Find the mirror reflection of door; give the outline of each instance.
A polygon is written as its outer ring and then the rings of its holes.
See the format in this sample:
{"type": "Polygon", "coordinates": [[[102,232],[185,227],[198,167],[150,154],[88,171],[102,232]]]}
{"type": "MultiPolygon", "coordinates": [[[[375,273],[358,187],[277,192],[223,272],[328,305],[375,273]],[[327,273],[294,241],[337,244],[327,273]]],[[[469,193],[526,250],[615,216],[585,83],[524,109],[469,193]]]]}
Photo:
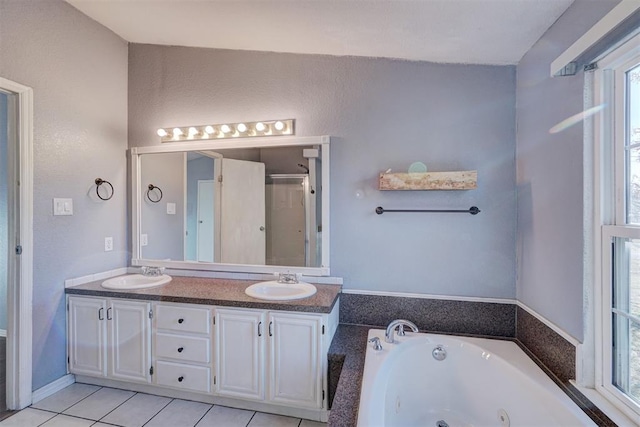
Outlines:
{"type": "Polygon", "coordinates": [[[214,262],[214,196],[215,184],[213,180],[199,180],[197,194],[197,262],[214,262]]]}
{"type": "Polygon", "coordinates": [[[221,223],[221,254],[220,258],[222,263],[265,265],[266,261],[265,204],[265,163],[222,158],[221,223]]]}
{"type": "Polygon", "coordinates": [[[209,149],[171,153],[146,153],[141,156],[140,181],[142,185],[141,234],[146,234],[141,252],[143,259],[180,260],[197,263],[220,263],[303,267],[317,267],[322,265],[321,252],[322,217],[321,154],[318,146],[285,146],[279,147],[209,149]],[[165,194],[161,202],[153,203],[147,199],[144,192],[148,183],[159,186],[165,194]],[[175,215],[167,212],[167,203],[176,204],[175,215]]]}

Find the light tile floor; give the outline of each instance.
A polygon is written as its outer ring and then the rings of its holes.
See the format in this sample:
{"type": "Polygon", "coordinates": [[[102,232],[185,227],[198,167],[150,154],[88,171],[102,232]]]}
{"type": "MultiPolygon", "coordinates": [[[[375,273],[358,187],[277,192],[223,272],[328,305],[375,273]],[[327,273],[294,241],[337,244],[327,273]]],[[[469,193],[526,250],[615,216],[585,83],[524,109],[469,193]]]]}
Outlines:
{"type": "Polygon", "coordinates": [[[0,422],[1,427],[35,427],[39,426],[50,427],[111,427],[115,426],[130,427],[262,427],[325,427],[326,424],[302,419],[238,409],[178,399],[174,399],[152,395],[105,387],[75,383],[0,422]]]}

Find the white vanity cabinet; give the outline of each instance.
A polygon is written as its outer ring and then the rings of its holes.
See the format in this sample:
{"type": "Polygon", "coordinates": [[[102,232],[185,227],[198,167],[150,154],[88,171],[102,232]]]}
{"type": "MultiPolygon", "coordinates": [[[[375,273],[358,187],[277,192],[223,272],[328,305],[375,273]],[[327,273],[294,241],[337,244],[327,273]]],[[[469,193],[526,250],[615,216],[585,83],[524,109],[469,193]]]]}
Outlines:
{"type": "Polygon", "coordinates": [[[68,353],[69,372],[76,374],[94,376],[126,381],[141,382],[150,382],[151,350],[150,352],[151,337],[150,302],[94,297],[68,296],[68,353]]]}
{"type": "Polygon", "coordinates": [[[262,401],[269,403],[302,408],[319,409],[324,407],[326,384],[326,354],[337,323],[337,308],[330,314],[301,313],[247,309],[217,308],[216,313],[216,395],[262,401]]]}
{"type": "Polygon", "coordinates": [[[327,352],[338,323],[338,303],[330,313],[322,313],[270,310],[160,301],[148,302],[140,300],[70,294],[68,298],[68,342],[69,372],[77,375],[78,381],[105,386],[122,387],[136,391],[254,410],[325,421],[327,417],[327,352]]]}
{"type": "Polygon", "coordinates": [[[255,400],[264,400],[264,341],[266,316],[264,311],[258,310],[223,308],[216,308],[216,316],[216,386],[215,393],[222,396],[245,398],[255,400]]]}
{"type": "Polygon", "coordinates": [[[323,347],[323,334],[327,330],[323,331],[323,315],[276,312],[269,312],[268,352],[269,372],[269,392],[268,397],[271,402],[289,405],[317,408],[323,407],[323,392],[324,388],[323,373],[326,367],[323,361],[326,357],[328,348],[324,351],[324,359],[322,353],[323,347]]]}
{"type": "Polygon", "coordinates": [[[169,387],[186,391],[209,394],[211,390],[211,328],[212,320],[210,307],[204,306],[168,303],[159,303],[154,306],[153,362],[154,372],[154,384],[165,387],[169,387]]]}

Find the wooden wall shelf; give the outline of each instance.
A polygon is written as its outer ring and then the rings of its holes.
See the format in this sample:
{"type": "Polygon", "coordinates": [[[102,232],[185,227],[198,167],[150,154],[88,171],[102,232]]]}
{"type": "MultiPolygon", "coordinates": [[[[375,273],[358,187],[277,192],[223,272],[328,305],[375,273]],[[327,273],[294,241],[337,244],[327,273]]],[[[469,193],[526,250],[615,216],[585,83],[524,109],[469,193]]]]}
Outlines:
{"type": "Polygon", "coordinates": [[[432,172],[418,173],[380,173],[379,180],[379,190],[469,190],[477,188],[477,170],[471,171],[432,172]]]}

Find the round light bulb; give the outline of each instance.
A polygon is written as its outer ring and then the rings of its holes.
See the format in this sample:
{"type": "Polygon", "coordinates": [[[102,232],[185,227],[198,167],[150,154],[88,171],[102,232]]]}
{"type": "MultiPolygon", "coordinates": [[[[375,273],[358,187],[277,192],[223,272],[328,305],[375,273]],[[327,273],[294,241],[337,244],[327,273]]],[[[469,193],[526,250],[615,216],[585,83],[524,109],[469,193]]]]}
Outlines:
{"type": "Polygon", "coordinates": [[[174,128],[173,131],[173,135],[174,137],[178,137],[182,135],[183,135],[183,131],[179,128],[174,128]]]}
{"type": "Polygon", "coordinates": [[[225,124],[221,126],[221,131],[226,134],[227,132],[228,134],[231,130],[230,126],[225,124]]]}
{"type": "Polygon", "coordinates": [[[167,131],[164,129],[161,128],[157,130],[157,135],[161,137],[164,137],[168,135],[167,131]]]}
{"type": "Polygon", "coordinates": [[[266,129],[265,123],[259,122],[255,125],[256,130],[260,132],[264,132],[266,129]]]}
{"type": "Polygon", "coordinates": [[[243,133],[247,131],[247,126],[243,123],[241,123],[237,125],[237,130],[242,133],[243,133]]]}
{"type": "Polygon", "coordinates": [[[205,132],[210,135],[214,133],[215,131],[213,127],[214,126],[209,125],[205,127],[205,132]]]}
{"type": "Polygon", "coordinates": [[[194,127],[190,127],[188,131],[188,135],[193,138],[198,132],[198,130],[194,127]]]}
{"type": "Polygon", "coordinates": [[[279,121],[277,121],[274,125],[275,129],[279,131],[281,131],[283,130],[285,126],[283,122],[279,121]]]}

